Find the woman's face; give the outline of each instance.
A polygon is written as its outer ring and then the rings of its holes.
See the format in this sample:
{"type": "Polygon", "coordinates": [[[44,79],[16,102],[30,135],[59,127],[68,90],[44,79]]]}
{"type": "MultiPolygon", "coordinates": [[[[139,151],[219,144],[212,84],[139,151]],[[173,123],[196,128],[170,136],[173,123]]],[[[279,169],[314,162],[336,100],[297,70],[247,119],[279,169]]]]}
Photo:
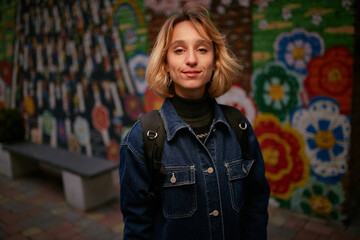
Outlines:
{"type": "MultiPolygon", "coordinates": [[[[167,52],[167,70],[170,74],[171,79],[173,80],[176,94],[184,98],[191,99],[198,99],[202,97],[205,92],[206,85],[210,80],[214,67],[214,50],[212,42],[203,38],[197,31],[190,21],[184,21],[175,25],[171,39],[170,46],[167,52]]],[[[211,39],[208,36],[207,39],[211,39]]]]}

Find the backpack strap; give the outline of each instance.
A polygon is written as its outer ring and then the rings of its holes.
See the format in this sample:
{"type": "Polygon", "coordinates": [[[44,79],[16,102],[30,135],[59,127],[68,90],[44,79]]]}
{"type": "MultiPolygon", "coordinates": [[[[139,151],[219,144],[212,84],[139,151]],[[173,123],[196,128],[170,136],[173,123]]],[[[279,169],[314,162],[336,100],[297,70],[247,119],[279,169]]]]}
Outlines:
{"type": "Polygon", "coordinates": [[[219,105],[225,117],[229,123],[231,127],[235,133],[243,154],[243,159],[247,159],[245,160],[251,159],[248,154],[248,125],[246,121],[246,119],[242,112],[236,108],[231,106],[220,104],[219,105]]]}
{"type": "Polygon", "coordinates": [[[163,179],[166,173],[166,171],[161,161],[165,136],[165,130],[164,126],[163,121],[160,114],[158,110],[154,110],[144,114],[139,119],[142,126],[144,147],[145,159],[149,174],[150,174],[150,180],[149,187],[147,190],[148,198],[157,198],[160,194],[162,187],[163,179]]]}

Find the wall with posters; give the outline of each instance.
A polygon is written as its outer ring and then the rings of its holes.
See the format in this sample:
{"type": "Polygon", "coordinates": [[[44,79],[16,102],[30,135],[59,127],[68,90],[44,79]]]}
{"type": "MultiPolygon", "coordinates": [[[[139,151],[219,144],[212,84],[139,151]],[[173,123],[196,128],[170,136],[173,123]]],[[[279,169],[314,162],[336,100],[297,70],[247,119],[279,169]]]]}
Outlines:
{"type": "MultiPolygon", "coordinates": [[[[228,45],[244,65],[243,71],[228,93],[218,98],[219,102],[235,106],[244,112],[253,125],[261,146],[266,166],[266,175],[271,186],[272,203],[292,210],[340,221],[346,218],[344,209],[347,199],[346,177],[349,171],[348,161],[352,83],[354,19],[353,0],[318,1],[242,0],[198,0],[212,12],[215,23],[227,37],[228,45]]],[[[7,105],[14,104],[25,114],[28,141],[65,148],[71,151],[104,157],[112,161],[118,161],[119,145],[123,137],[141,113],[159,108],[163,101],[148,90],[144,77],[149,51],[159,29],[166,18],[179,10],[186,1],[164,0],[107,0],[97,1],[79,0],[65,1],[57,0],[45,2],[37,1],[7,1],[0,9],[2,14],[0,48],[1,73],[0,86],[0,103],[7,105]],[[15,38],[15,28],[18,34],[15,38]]]]}
{"type": "Polygon", "coordinates": [[[253,42],[253,73],[251,83],[252,88],[250,95],[255,102],[258,112],[254,125],[263,153],[266,164],[266,175],[271,186],[272,200],[278,205],[309,214],[340,221],[345,219],[344,209],[347,195],[348,156],[350,144],[350,120],[353,79],[354,13],[351,0],[323,1],[304,0],[300,1],[280,1],[258,0],[252,8],[253,42]]]}

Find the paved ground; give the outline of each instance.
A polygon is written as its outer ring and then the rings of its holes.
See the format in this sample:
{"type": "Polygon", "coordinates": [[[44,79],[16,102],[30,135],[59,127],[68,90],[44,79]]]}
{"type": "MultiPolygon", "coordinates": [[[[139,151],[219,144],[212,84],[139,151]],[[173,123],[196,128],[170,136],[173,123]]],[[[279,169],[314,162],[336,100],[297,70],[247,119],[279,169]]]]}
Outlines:
{"type": "MultiPolygon", "coordinates": [[[[122,239],[123,224],[118,199],[105,205],[90,211],[86,212],[74,209],[66,204],[62,191],[61,180],[58,178],[43,172],[36,175],[26,177],[15,180],[10,179],[0,175],[0,239],[13,240],[19,240],[26,239],[37,240],[58,239],[75,240],[88,239],[93,240],[122,239]]],[[[268,235],[270,240],[310,240],[314,239],[341,240],[351,240],[360,239],[360,221],[358,221],[349,229],[335,223],[327,222],[296,213],[281,209],[269,207],[270,219],[268,230],[268,235]]],[[[119,191],[118,186],[114,191],[119,191]]]]}

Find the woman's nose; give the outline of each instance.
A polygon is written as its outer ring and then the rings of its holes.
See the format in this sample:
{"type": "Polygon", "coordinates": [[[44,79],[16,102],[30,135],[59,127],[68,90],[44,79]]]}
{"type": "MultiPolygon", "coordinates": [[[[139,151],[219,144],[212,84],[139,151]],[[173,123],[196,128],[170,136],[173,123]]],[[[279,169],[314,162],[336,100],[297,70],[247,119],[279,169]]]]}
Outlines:
{"type": "Polygon", "coordinates": [[[186,64],[190,66],[195,66],[197,63],[197,57],[195,51],[188,51],[187,57],[186,60],[186,64]]]}

